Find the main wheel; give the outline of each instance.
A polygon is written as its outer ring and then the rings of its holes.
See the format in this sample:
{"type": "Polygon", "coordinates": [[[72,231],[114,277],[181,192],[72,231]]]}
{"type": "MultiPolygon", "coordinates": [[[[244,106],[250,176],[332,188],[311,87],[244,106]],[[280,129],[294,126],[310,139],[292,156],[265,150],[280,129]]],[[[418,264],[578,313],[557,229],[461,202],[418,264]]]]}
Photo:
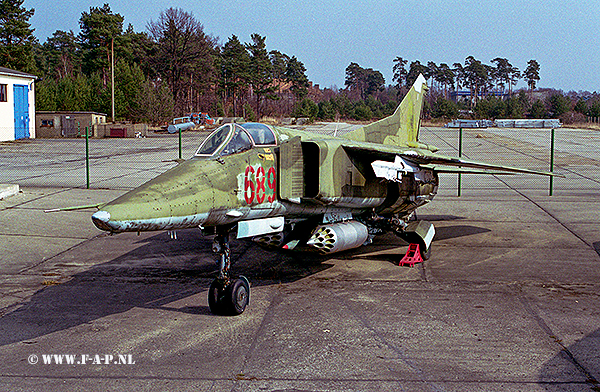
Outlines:
{"type": "Polygon", "coordinates": [[[242,276],[234,281],[226,288],[226,292],[225,299],[227,302],[228,308],[228,313],[232,315],[238,315],[244,312],[245,309],[249,302],[250,288],[248,280],[242,276]]]}
{"type": "Polygon", "coordinates": [[[213,314],[217,315],[221,315],[225,313],[226,309],[225,298],[225,294],[226,288],[221,280],[215,279],[211,284],[208,294],[208,301],[210,310],[213,314]]]}

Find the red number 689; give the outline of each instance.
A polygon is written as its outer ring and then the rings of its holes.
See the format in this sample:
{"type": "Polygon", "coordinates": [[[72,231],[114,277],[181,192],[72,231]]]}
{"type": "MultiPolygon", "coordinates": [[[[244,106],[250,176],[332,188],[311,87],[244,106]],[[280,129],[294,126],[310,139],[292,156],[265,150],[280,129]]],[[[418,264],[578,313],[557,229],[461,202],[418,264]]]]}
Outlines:
{"type": "Polygon", "coordinates": [[[244,197],[247,204],[253,204],[255,197],[258,204],[263,203],[267,197],[268,202],[273,202],[276,198],[276,172],[274,167],[270,167],[266,174],[264,169],[261,165],[256,170],[251,166],[247,166],[245,171],[244,186],[244,197]],[[269,192],[266,191],[268,187],[269,192]]]}

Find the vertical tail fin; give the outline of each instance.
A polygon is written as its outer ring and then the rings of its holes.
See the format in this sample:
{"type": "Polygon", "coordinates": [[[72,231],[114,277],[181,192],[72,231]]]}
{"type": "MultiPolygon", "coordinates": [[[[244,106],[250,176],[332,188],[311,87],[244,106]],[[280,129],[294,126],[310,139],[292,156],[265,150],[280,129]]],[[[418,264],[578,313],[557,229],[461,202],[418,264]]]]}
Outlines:
{"type": "Polygon", "coordinates": [[[420,126],[420,120],[423,104],[423,99],[427,89],[426,79],[420,74],[415,82],[394,113],[390,116],[349,133],[343,137],[353,140],[393,145],[409,145],[418,141],[418,134],[420,126]]]}

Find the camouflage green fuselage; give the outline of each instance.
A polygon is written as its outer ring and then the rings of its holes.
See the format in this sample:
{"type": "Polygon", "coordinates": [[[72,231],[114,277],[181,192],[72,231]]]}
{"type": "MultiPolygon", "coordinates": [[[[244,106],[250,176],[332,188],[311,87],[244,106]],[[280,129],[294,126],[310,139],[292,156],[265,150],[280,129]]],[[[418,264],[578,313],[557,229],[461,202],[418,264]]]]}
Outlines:
{"type": "Polygon", "coordinates": [[[418,181],[412,173],[407,173],[397,181],[386,181],[376,176],[371,165],[374,158],[351,151],[348,147],[364,147],[367,143],[334,138],[326,138],[308,133],[280,128],[271,128],[276,136],[276,144],[267,147],[255,145],[250,149],[228,155],[197,156],[182,163],[138,188],[101,207],[99,213],[94,214],[94,223],[101,229],[115,232],[182,229],[182,228],[232,225],[240,221],[279,216],[297,219],[328,213],[348,213],[352,214],[375,213],[382,216],[407,216],[418,207],[432,199],[437,191],[438,179],[433,171],[427,182],[418,181]]]}

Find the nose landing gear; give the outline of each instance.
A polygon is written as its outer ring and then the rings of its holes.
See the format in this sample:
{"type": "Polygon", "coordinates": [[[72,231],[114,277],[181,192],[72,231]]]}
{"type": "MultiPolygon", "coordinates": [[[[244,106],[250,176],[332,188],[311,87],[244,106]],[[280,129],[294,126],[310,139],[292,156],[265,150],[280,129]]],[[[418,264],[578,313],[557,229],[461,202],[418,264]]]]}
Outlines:
{"type": "Polygon", "coordinates": [[[232,280],[229,273],[231,262],[228,230],[222,231],[218,231],[213,243],[213,252],[220,256],[217,262],[219,266],[219,275],[211,284],[208,295],[208,299],[209,307],[212,313],[218,315],[238,315],[243,313],[249,302],[250,290],[249,280],[242,276],[232,280]]]}

